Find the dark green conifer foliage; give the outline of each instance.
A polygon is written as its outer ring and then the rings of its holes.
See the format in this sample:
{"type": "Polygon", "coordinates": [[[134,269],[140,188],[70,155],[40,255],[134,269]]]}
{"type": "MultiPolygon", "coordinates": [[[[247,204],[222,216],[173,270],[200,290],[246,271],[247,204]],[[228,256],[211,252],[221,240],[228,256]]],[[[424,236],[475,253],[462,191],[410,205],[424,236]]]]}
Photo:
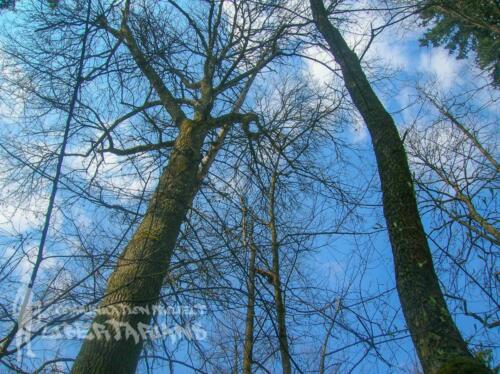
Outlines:
{"type": "Polygon", "coordinates": [[[0,10],[5,9],[13,9],[15,6],[15,0],[0,0],[0,10]]]}
{"type": "Polygon", "coordinates": [[[423,37],[420,41],[422,45],[443,46],[460,59],[468,57],[471,52],[475,53],[476,62],[481,69],[489,71],[493,82],[497,87],[500,83],[500,2],[496,0],[429,0],[422,9],[420,13],[422,24],[428,28],[423,37]]]}

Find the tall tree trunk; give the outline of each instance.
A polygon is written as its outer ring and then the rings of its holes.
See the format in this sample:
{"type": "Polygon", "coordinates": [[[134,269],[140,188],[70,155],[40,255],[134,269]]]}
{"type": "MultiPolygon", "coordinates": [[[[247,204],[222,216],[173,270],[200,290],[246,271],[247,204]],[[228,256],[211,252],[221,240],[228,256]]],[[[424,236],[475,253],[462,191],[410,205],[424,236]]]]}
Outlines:
{"type": "MultiPolygon", "coordinates": [[[[182,122],[167,166],[160,177],[159,183],[142,221],[122,254],[114,271],[109,280],[107,290],[100,307],[115,307],[117,311],[130,307],[151,307],[158,299],[164,279],[167,273],[180,228],[199,186],[197,176],[201,159],[201,148],[208,128],[187,119],[182,122]]],[[[72,374],[131,374],[135,372],[143,342],[143,338],[136,339],[134,332],[139,332],[148,326],[152,317],[150,313],[136,314],[124,312],[119,314],[107,313],[99,314],[95,317],[90,331],[72,368],[72,374]]]]}
{"type": "Polygon", "coordinates": [[[286,324],[286,312],[281,287],[279,249],[279,245],[277,231],[275,211],[275,197],[278,177],[275,171],[272,176],[269,197],[269,226],[271,233],[272,268],[274,292],[274,297],[278,328],[278,337],[279,341],[283,373],[288,374],[292,373],[290,354],[286,324]]]}
{"type": "Polygon", "coordinates": [[[256,248],[253,242],[253,225],[248,222],[247,209],[242,203],[242,213],[243,217],[242,222],[243,240],[244,248],[250,250],[249,258],[247,288],[247,304],[245,330],[243,358],[242,370],[243,374],[251,374],[254,332],[255,306],[255,283],[256,273],[255,268],[256,248]]]}
{"type": "Polygon", "coordinates": [[[474,360],[449,313],[446,302],[440,289],[437,276],[434,270],[431,253],[419,214],[411,175],[403,143],[399,136],[395,123],[380,101],[370,85],[361,67],[358,57],[348,46],[340,33],[329,20],[327,12],[321,0],[310,0],[313,17],[318,29],[325,39],[332,54],[341,68],[346,86],[354,103],[364,119],[370,134],[377,162],[383,196],[384,215],[386,220],[393,253],[397,287],[405,318],[422,365],[426,373],[439,373],[451,368],[453,373],[463,373],[465,365],[473,367],[476,373],[489,372],[486,368],[474,360]]]}
{"type": "Polygon", "coordinates": [[[318,374],[324,374],[325,372],[325,362],[327,354],[328,344],[329,339],[333,329],[335,326],[335,322],[336,316],[338,312],[337,308],[335,315],[332,322],[329,327],[326,334],[321,348],[320,357],[320,362],[319,367],[318,374]]]}
{"type": "Polygon", "coordinates": [[[238,337],[236,333],[235,332],[234,339],[234,361],[233,374],[239,374],[239,355],[238,344],[239,346],[238,337]]]}

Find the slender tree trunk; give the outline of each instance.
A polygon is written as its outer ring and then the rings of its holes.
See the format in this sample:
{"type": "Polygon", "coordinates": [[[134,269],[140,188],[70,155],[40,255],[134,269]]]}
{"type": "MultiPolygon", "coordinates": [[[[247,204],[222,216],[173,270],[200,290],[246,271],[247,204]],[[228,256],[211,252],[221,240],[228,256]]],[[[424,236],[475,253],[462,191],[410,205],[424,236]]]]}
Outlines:
{"type": "MultiPolygon", "coordinates": [[[[201,159],[201,148],[208,129],[190,120],[184,120],[180,126],[179,132],[168,163],[161,176],[156,190],[143,219],[121,256],[117,266],[109,280],[107,290],[101,304],[101,308],[112,307],[117,311],[135,307],[151,307],[158,299],[164,279],[167,273],[180,228],[199,185],[197,176],[201,159]]],[[[77,357],[72,369],[72,374],[131,374],[135,372],[142,346],[143,340],[137,333],[148,327],[151,320],[151,313],[138,314],[126,313],[105,313],[97,315],[77,357]]]]}
{"type": "Polygon", "coordinates": [[[491,164],[497,172],[500,172],[500,165],[490,152],[485,148],[483,146],[476,135],[475,135],[464,126],[451,112],[450,110],[443,105],[439,103],[437,99],[428,94],[424,92],[424,96],[430,101],[435,108],[455,126],[468,138],[479,151],[491,164]]]}
{"type": "Polygon", "coordinates": [[[446,372],[463,373],[465,366],[473,366],[476,374],[489,371],[474,360],[449,313],[446,302],[440,289],[437,276],[434,270],[431,253],[419,214],[411,175],[403,143],[399,136],[395,123],[378,98],[369,83],[361,67],[358,57],[348,46],[340,33],[328,19],[327,12],[321,0],[310,0],[314,21],[328,44],[331,52],[342,70],[346,86],[354,103],[364,119],[370,134],[376,157],[383,195],[383,206],[393,252],[397,287],[405,318],[422,365],[426,373],[442,373],[446,372]]]}
{"type": "MultiPolygon", "coordinates": [[[[329,339],[332,331],[335,326],[335,317],[334,318],[328,329],[326,334],[321,348],[320,359],[320,363],[319,367],[318,374],[324,374],[325,372],[325,362],[327,354],[328,344],[329,339]]],[[[338,311],[337,309],[335,316],[336,316],[338,311]]]]}
{"type": "Polygon", "coordinates": [[[292,373],[290,353],[288,342],[288,338],[286,326],[286,310],[281,289],[280,272],[279,247],[276,224],[275,207],[275,198],[277,179],[276,171],[272,177],[269,195],[269,226],[271,233],[272,268],[274,292],[274,297],[278,328],[278,337],[279,341],[283,373],[288,374],[292,373]]]}
{"type": "Polygon", "coordinates": [[[256,273],[255,268],[256,248],[253,242],[253,225],[248,223],[247,211],[245,206],[243,206],[242,209],[243,220],[242,218],[243,241],[244,247],[250,251],[249,258],[247,288],[247,304],[245,330],[244,345],[242,370],[243,374],[251,374],[253,346],[254,333],[255,305],[255,283],[256,273]]]}
{"type": "Polygon", "coordinates": [[[31,274],[29,283],[27,287],[19,310],[18,319],[7,336],[0,340],[0,359],[8,354],[8,348],[16,336],[18,331],[30,327],[24,326],[26,317],[26,309],[32,295],[34,286],[44,257],[45,245],[47,240],[57,193],[63,165],[65,154],[70,133],[70,128],[73,121],[75,109],[77,102],[81,86],[84,79],[82,73],[84,68],[87,49],[87,40],[90,33],[90,29],[89,24],[91,8],[91,1],[88,0],[87,6],[85,30],[82,39],[82,44],[75,82],[68,110],[68,114],[66,118],[63,136],[57,159],[55,174],[53,178],[51,192],[45,216],[37,253],[31,274]]]}
{"type": "Polygon", "coordinates": [[[238,337],[235,333],[234,338],[234,363],[233,374],[239,374],[239,358],[238,341],[238,337]]]}

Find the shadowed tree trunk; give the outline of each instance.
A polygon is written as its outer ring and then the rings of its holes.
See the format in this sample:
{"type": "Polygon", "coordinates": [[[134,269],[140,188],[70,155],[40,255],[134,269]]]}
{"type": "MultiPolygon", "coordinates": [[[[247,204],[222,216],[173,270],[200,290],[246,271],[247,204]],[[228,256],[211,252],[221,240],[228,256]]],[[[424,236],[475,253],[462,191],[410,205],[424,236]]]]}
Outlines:
{"type": "MultiPolygon", "coordinates": [[[[120,25],[116,29],[102,14],[97,20],[98,26],[123,44],[140,72],[157,95],[163,108],[170,118],[177,135],[174,141],[165,143],[171,150],[168,163],[160,177],[159,182],[142,221],[121,255],[116,268],[109,279],[106,291],[99,308],[106,312],[97,314],[72,368],[72,374],[131,374],[135,372],[143,344],[144,333],[152,319],[151,313],[129,313],[130,309],[141,307],[145,310],[157,303],[170,262],[181,226],[201,184],[223,143],[231,126],[238,124],[248,127],[249,123],[257,120],[255,113],[239,113],[249,89],[257,73],[267,65],[277,54],[277,42],[286,26],[273,26],[272,32],[266,27],[255,29],[250,25],[243,27],[236,21],[232,25],[222,22],[225,16],[223,2],[208,2],[202,10],[208,12],[208,24],[198,24],[184,8],[174,1],[165,2],[186,20],[197,37],[195,41],[185,39],[185,43],[192,43],[205,58],[197,80],[193,81],[189,71],[173,67],[168,73],[177,76],[185,89],[195,91],[191,98],[184,97],[185,90],[169,90],[172,84],[165,72],[154,65],[155,61],[166,56],[150,55],[152,49],[142,33],[146,29],[136,26],[142,22],[152,22],[153,12],[142,17],[131,10],[130,0],[125,0],[120,25]],[[265,32],[257,48],[253,43],[251,47],[246,43],[235,43],[233,39],[237,29],[241,41],[265,32]],[[224,107],[230,105],[225,113],[212,118],[212,111],[218,96],[224,95],[224,107]],[[207,135],[217,129],[218,134],[209,151],[202,156],[202,149],[207,135]],[[192,117],[188,118],[184,111],[187,106],[192,117]],[[113,313],[112,306],[117,312],[113,313]]],[[[242,17],[242,9],[235,7],[235,16],[242,17]]],[[[150,146],[138,146],[130,150],[146,150],[150,146]]],[[[245,8],[245,12],[257,10],[253,8],[245,8]]]]}
{"type": "Polygon", "coordinates": [[[275,206],[275,201],[278,175],[275,171],[272,176],[269,194],[269,227],[271,234],[272,268],[275,308],[278,327],[278,336],[280,347],[283,374],[292,374],[290,352],[288,342],[288,336],[286,326],[286,311],[284,303],[283,296],[281,289],[280,274],[279,245],[276,223],[275,206]]]}
{"type": "Polygon", "coordinates": [[[242,227],[244,248],[250,250],[249,258],[247,288],[247,306],[245,326],[244,346],[242,370],[243,374],[251,374],[254,331],[255,305],[255,285],[256,273],[255,268],[256,248],[253,242],[253,225],[248,222],[247,209],[243,204],[242,207],[242,227]]]}
{"type": "MultiPolygon", "coordinates": [[[[208,129],[195,121],[183,120],[170,160],[161,177],[143,220],[125,249],[119,260],[117,267],[110,278],[106,294],[101,303],[101,308],[114,306],[117,312],[128,307],[151,306],[156,302],[168,268],[180,228],[198,187],[197,175],[201,159],[201,147],[208,129]]],[[[142,338],[132,333],[126,338],[127,331],[139,332],[147,327],[151,320],[151,313],[137,314],[125,313],[120,314],[104,313],[96,316],[88,336],[83,345],[72,369],[72,373],[78,374],[99,373],[112,373],[121,374],[134,373],[136,368],[142,346],[142,338]],[[113,338],[120,336],[119,330],[122,338],[118,341],[113,338]]]]}
{"type": "Polygon", "coordinates": [[[238,341],[238,337],[235,333],[234,340],[234,363],[233,374],[238,374],[239,372],[239,358],[238,341]]]}
{"type": "Polygon", "coordinates": [[[340,33],[329,20],[327,12],[321,0],[310,0],[313,17],[318,29],[326,41],[332,54],[341,68],[346,86],[355,105],[363,117],[370,134],[377,162],[383,196],[384,215],[386,220],[393,252],[397,288],[406,321],[425,373],[489,373],[488,369],[474,360],[450,315],[433,266],[431,253],[419,214],[411,175],[403,143],[399,135],[393,119],[384,107],[370,85],[361,67],[358,57],[348,46],[340,33]]]}

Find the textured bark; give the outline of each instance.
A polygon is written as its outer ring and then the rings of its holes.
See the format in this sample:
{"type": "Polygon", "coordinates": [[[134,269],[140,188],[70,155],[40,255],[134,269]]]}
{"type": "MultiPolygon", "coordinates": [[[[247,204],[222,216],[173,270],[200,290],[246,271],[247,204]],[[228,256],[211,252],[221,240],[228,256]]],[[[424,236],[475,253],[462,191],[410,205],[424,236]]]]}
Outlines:
{"type": "Polygon", "coordinates": [[[269,226],[271,233],[272,268],[273,276],[274,297],[278,330],[278,337],[279,341],[282,365],[283,374],[291,374],[292,372],[290,354],[286,324],[286,310],[281,289],[280,272],[279,246],[276,223],[275,208],[275,199],[277,179],[277,175],[275,172],[272,177],[269,196],[269,226]]]}
{"type": "Polygon", "coordinates": [[[244,247],[250,250],[249,258],[247,288],[247,304],[245,328],[244,347],[243,355],[242,372],[244,374],[251,374],[253,346],[255,310],[255,285],[256,271],[255,267],[256,249],[252,239],[253,235],[252,233],[253,229],[252,224],[248,229],[248,221],[246,208],[244,206],[242,210],[243,218],[242,222],[243,238],[244,247]]]}
{"type": "Polygon", "coordinates": [[[464,360],[476,366],[476,373],[489,372],[485,367],[475,362],[449,313],[446,303],[439,286],[438,279],[433,266],[431,253],[419,214],[411,175],[403,143],[392,118],[378,98],[369,83],[361,67],[358,57],[348,46],[339,32],[328,19],[326,10],[321,0],[310,0],[314,20],[320,32],[327,42],[331,52],[341,68],[346,86],[354,103],[364,119],[370,134],[376,157],[383,195],[383,206],[393,252],[397,288],[406,321],[422,365],[426,373],[439,373],[441,369],[458,359],[464,360]]]}
{"type": "MultiPolygon", "coordinates": [[[[101,304],[101,308],[111,306],[120,309],[126,307],[151,307],[158,299],[164,279],[167,274],[170,261],[182,223],[199,186],[197,176],[201,158],[201,148],[208,129],[190,120],[183,120],[168,165],[164,170],[156,190],[143,219],[121,256],[117,266],[109,280],[107,290],[101,304]]],[[[115,340],[116,330],[112,323],[126,323],[135,331],[140,331],[141,325],[148,326],[151,320],[151,313],[137,314],[123,313],[118,315],[108,314],[98,314],[95,318],[88,337],[84,342],[71,371],[74,374],[131,374],[135,372],[142,346],[143,340],[136,341],[132,335],[125,339],[126,330],[122,328],[122,339],[115,340]],[[97,324],[105,326],[105,330],[100,332],[100,339],[95,334],[97,324]]]]}

